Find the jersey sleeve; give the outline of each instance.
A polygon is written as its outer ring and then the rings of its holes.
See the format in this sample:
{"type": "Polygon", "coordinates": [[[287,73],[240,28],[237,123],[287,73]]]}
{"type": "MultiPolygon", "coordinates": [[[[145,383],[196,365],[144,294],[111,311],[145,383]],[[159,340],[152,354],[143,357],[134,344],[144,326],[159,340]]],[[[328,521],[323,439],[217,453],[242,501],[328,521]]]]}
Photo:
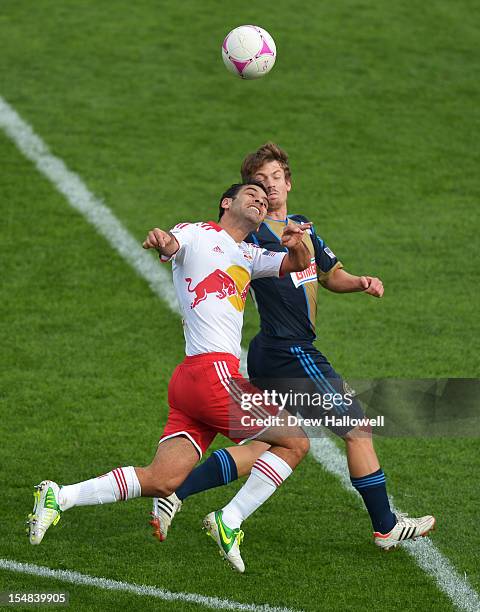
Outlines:
{"type": "MultiPolygon", "coordinates": [[[[312,226],[309,231],[313,246],[315,255],[315,259],[317,270],[317,275],[319,282],[325,281],[332,272],[337,269],[343,268],[343,264],[339,261],[337,257],[325,243],[323,239],[317,234],[313,225],[312,226]]],[[[309,222],[309,219],[305,216],[296,214],[289,217],[297,223],[305,222],[309,222]]]]}
{"type": "Polygon", "coordinates": [[[315,258],[317,269],[317,275],[319,282],[325,281],[331,273],[335,270],[343,267],[343,265],[329,247],[325,243],[321,237],[317,235],[313,227],[311,236],[315,253],[315,258]]]}
{"type": "Polygon", "coordinates": [[[264,277],[279,277],[279,273],[282,262],[287,253],[285,252],[275,252],[267,250],[253,244],[248,244],[249,252],[252,257],[252,267],[251,276],[252,280],[264,277]]]}
{"type": "Polygon", "coordinates": [[[170,257],[162,255],[160,256],[160,260],[164,263],[171,261],[175,261],[178,263],[182,262],[189,247],[192,245],[196,226],[191,223],[179,223],[170,230],[170,232],[176,239],[179,245],[179,249],[172,255],[170,257]]]}

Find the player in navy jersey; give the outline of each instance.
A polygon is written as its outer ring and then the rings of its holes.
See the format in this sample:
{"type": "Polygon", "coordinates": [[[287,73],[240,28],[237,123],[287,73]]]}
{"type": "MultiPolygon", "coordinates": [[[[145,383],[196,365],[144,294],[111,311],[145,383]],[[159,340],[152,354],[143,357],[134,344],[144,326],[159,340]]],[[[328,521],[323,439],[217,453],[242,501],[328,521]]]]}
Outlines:
{"type": "MultiPolygon", "coordinates": [[[[319,285],[331,291],[339,293],[362,292],[378,298],[383,297],[383,283],[377,277],[352,275],[345,271],[342,264],[313,227],[302,238],[311,253],[311,266],[303,272],[286,275],[281,278],[266,278],[252,281],[251,290],[260,315],[261,330],[250,343],[248,354],[248,374],[260,387],[285,391],[294,384],[296,391],[322,394],[345,393],[348,387],[326,358],[313,344],[316,337],[317,294],[319,285]]],[[[361,495],[372,522],[375,544],[384,549],[395,547],[400,541],[425,535],[436,525],[433,516],[425,516],[418,519],[395,515],[391,510],[387,494],[385,476],[378,461],[370,432],[346,425],[331,429],[345,441],[348,464],[352,485],[361,495]]],[[[245,158],[241,168],[242,179],[254,179],[263,183],[267,190],[269,202],[268,214],[256,232],[250,233],[246,240],[270,251],[282,251],[281,234],[286,225],[294,225],[309,221],[305,216],[287,214],[287,198],[292,186],[287,154],[274,143],[267,143],[245,158]]],[[[173,517],[187,497],[200,491],[227,483],[248,473],[258,456],[267,449],[264,443],[255,441],[247,446],[218,450],[194,470],[179,489],[167,499],[154,500],[153,520],[154,534],[160,540],[165,539],[173,517]]],[[[359,402],[354,399],[348,406],[345,401],[334,407],[335,415],[357,417],[363,414],[359,402]]]]}

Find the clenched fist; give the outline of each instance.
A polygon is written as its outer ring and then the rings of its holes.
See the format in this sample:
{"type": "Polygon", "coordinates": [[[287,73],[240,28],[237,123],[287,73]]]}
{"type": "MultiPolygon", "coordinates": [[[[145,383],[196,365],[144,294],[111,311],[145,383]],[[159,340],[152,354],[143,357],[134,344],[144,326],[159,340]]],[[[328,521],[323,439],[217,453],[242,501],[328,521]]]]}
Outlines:
{"type": "Polygon", "coordinates": [[[179,245],[176,239],[173,235],[158,228],[155,228],[149,232],[143,244],[143,249],[155,249],[162,255],[170,257],[172,255],[179,249],[179,245]]]}
{"type": "Polygon", "coordinates": [[[384,293],[384,289],[383,284],[381,280],[375,277],[365,276],[360,277],[361,282],[364,292],[373,296],[381,298],[384,293]]]}

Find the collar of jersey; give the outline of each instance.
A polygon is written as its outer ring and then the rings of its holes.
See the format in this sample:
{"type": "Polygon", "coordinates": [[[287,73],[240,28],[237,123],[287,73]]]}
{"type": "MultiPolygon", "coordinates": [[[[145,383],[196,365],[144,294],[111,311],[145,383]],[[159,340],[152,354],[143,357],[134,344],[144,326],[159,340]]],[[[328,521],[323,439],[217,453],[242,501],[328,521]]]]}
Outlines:
{"type": "Polygon", "coordinates": [[[288,222],[288,217],[285,219],[274,219],[266,215],[265,220],[269,220],[274,222],[278,222],[282,223],[286,225],[288,222]]]}
{"type": "Polygon", "coordinates": [[[244,241],[238,242],[235,241],[233,237],[220,226],[216,223],[212,221],[208,221],[207,223],[213,227],[216,231],[220,232],[237,245],[241,245],[244,241]]]}
{"type": "Polygon", "coordinates": [[[224,231],[222,227],[217,224],[216,222],[212,221],[208,221],[206,222],[209,226],[210,225],[215,229],[220,232],[220,231],[224,231]]]}

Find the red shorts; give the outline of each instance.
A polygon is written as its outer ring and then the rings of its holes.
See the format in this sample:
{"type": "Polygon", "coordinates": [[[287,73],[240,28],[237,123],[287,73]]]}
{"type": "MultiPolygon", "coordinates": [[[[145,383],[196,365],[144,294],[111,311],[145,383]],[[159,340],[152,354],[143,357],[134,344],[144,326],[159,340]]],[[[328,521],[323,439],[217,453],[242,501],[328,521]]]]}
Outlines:
{"type": "Polygon", "coordinates": [[[256,437],[269,427],[264,424],[251,422],[264,420],[267,416],[276,416],[280,410],[278,406],[265,404],[248,411],[241,407],[242,394],[262,393],[238,372],[239,360],[230,353],[206,353],[186,358],[175,370],[169,383],[168,392],[169,412],[167,422],[160,441],[180,435],[186,436],[196,448],[200,456],[207,450],[217,433],[221,434],[240,444],[256,437]]]}

